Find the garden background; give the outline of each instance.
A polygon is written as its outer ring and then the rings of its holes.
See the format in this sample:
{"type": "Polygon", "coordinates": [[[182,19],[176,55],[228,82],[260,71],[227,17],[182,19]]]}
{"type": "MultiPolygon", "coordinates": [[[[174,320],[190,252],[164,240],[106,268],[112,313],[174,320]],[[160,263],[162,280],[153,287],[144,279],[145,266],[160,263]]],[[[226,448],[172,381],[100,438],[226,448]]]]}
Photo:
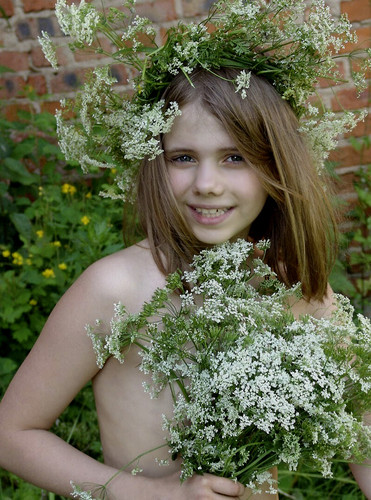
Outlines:
{"type": "MultiPolygon", "coordinates": [[[[78,165],[66,163],[58,148],[55,130],[54,112],[61,97],[73,97],[86,72],[105,62],[103,56],[71,53],[67,47],[59,49],[60,70],[56,73],[44,58],[36,37],[44,30],[61,46],[64,40],[54,15],[54,0],[0,0],[0,267],[0,398],[20,363],[32,346],[54,304],[66,289],[90,263],[134,241],[141,235],[133,222],[132,210],[118,202],[100,198],[98,194],[103,184],[111,183],[110,173],[83,178],[78,165]],[[131,229],[124,244],[122,234],[123,210],[131,229]]],[[[331,281],[334,289],[349,296],[358,310],[370,316],[371,271],[370,236],[371,220],[371,113],[350,135],[341,138],[337,149],[330,156],[329,167],[336,183],[338,203],[344,216],[341,226],[343,235],[342,248],[331,281]]],[[[345,465],[338,465],[333,480],[322,480],[310,471],[303,469],[294,474],[284,470],[280,471],[282,498],[348,500],[363,499],[345,465]]],[[[88,385],[55,424],[54,431],[73,445],[101,461],[101,453],[92,393],[88,385]]],[[[211,0],[137,0],[137,14],[150,18],[157,27],[159,39],[166,28],[182,19],[193,20],[203,16],[212,4],[211,0]]],[[[346,12],[358,34],[360,47],[371,47],[371,0],[329,0],[328,4],[335,15],[346,12]]],[[[370,88],[357,99],[355,90],[347,83],[332,88],[320,81],[319,91],[332,110],[370,108],[370,88]]],[[[37,488],[0,469],[0,500],[56,499],[60,497],[37,488]]],[[[127,90],[128,69],[116,65],[113,72],[123,92],[127,90]]],[[[351,62],[340,62],[342,73],[349,74],[351,62]]],[[[109,0],[106,5],[120,7],[120,0],[109,0]]]]}

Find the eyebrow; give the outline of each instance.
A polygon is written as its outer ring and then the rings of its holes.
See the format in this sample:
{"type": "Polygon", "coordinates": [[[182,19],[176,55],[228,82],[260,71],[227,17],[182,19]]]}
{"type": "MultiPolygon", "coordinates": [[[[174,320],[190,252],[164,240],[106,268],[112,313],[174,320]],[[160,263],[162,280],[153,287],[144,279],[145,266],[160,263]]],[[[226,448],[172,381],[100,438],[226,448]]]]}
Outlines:
{"type": "MultiPolygon", "coordinates": [[[[164,147],[164,151],[166,154],[187,153],[193,153],[196,151],[193,149],[188,147],[184,147],[184,148],[180,147],[169,149],[164,147]]],[[[217,149],[217,152],[224,153],[237,153],[241,154],[240,150],[234,146],[229,147],[217,149]]]]}

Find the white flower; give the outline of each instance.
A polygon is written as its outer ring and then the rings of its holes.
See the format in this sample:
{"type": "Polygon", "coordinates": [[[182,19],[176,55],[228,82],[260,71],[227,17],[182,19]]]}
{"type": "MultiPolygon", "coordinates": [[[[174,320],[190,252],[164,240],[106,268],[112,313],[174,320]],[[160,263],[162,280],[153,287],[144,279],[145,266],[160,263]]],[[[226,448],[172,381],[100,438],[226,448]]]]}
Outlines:
{"type": "Polygon", "coordinates": [[[41,46],[46,59],[47,59],[53,68],[54,69],[58,69],[58,65],[56,51],[56,47],[54,43],[50,38],[49,34],[47,32],[43,31],[41,33],[42,37],[38,36],[38,40],[41,46]]]}
{"type": "Polygon", "coordinates": [[[78,498],[81,500],[93,500],[93,497],[91,492],[82,490],[80,487],[73,482],[71,481],[70,483],[73,488],[73,492],[72,490],[71,495],[74,498],[78,498]]]}
{"type": "Polygon", "coordinates": [[[64,34],[70,36],[78,43],[86,43],[87,45],[91,45],[93,41],[100,22],[100,16],[99,14],[92,5],[88,4],[83,0],[81,0],[78,6],[74,4],[68,5],[65,0],[57,0],[55,8],[56,17],[64,34]]]}
{"type": "Polygon", "coordinates": [[[239,92],[243,100],[244,99],[245,99],[247,94],[246,91],[249,88],[250,84],[251,72],[247,72],[243,69],[236,78],[235,82],[236,84],[236,92],[239,92]]]}

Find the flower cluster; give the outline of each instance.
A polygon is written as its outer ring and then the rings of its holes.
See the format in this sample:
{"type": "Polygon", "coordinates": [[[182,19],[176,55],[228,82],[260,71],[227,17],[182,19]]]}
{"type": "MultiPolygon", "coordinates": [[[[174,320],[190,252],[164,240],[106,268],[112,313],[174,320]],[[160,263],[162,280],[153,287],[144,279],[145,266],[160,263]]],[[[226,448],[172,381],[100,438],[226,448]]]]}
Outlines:
{"type": "MultiPolygon", "coordinates": [[[[86,170],[100,167],[117,168],[116,188],[108,193],[112,197],[124,197],[132,192],[133,180],[140,161],[145,157],[152,158],[160,154],[159,134],[167,132],[179,110],[174,102],[168,111],[163,109],[162,94],[175,75],[181,72],[189,79],[189,74],[198,66],[212,71],[221,67],[229,67],[242,70],[233,83],[243,99],[248,91],[250,72],[268,79],[304,122],[307,114],[307,101],[314,93],[319,78],[335,83],[344,82],[344,76],[337,71],[336,59],[341,57],[346,42],[355,42],[356,38],[346,17],[333,18],[323,0],[274,0],[267,2],[260,0],[224,2],[220,0],[213,5],[207,18],[200,22],[187,24],[181,22],[167,31],[164,44],[159,46],[156,41],[156,32],[148,19],[136,15],[134,8],[135,0],[124,0],[125,10],[98,11],[94,6],[81,0],[80,5],[67,5],[65,0],[57,0],[56,12],[62,31],[71,37],[70,46],[72,50],[88,49],[110,57],[113,65],[122,64],[132,68],[136,75],[133,80],[134,96],[124,98],[114,89],[115,81],[110,66],[94,70],[75,104],[82,123],[64,123],[61,112],[58,116],[58,122],[61,147],[67,158],[78,161],[86,170]],[[98,39],[102,36],[106,37],[114,49],[110,52],[105,51],[98,39]]],[[[325,111],[324,118],[330,129],[323,140],[314,142],[319,163],[323,162],[326,152],[334,147],[334,139],[341,131],[350,129],[349,119],[341,129],[340,122],[328,121],[325,111]]],[[[48,34],[44,32],[40,40],[46,56],[55,68],[57,64],[55,48],[48,34]]],[[[365,58],[361,57],[363,68],[351,77],[360,91],[365,87],[365,69],[371,64],[368,51],[365,58]]],[[[317,122],[308,121],[303,129],[312,133],[326,108],[322,102],[317,122]]],[[[353,118],[354,123],[363,117],[353,118]]]]}
{"type": "Polygon", "coordinates": [[[330,477],[332,460],[360,460],[371,454],[371,429],[362,424],[362,415],[371,409],[371,322],[360,315],[357,324],[353,322],[353,311],[348,301],[340,295],[337,299],[337,309],[330,317],[318,319],[308,315],[298,318],[294,317],[288,305],[300,297],[300,284],[288,288],[278,281],[275,275],[255,252],[267,249],[267,242],[260,242],[257,249],[249,242],[238,240],[203,251],[195,257],[190,271],[170,275],[165,289],[157,290],[151,302],[145,305],[140,313],[129,315],[121,304],[116,305],[110,336],[102,337],[98,328],[87,327],[101,367],[110,355],[124,363],[123,348],[135,343],[141,350],[141,370],[153,378],[145,388],[153,398],[169,385],[174,399],[173,414],[164,416],[164,428],[172,456],[182,456],[182,480],[196,473],[208,472],[236,479],[258,491],[267,478],[267,471],[273,466],[283,462],[293,471],[303,462],[330,477]],[[175,300],[175,291],[181,292],[175,300]]]}

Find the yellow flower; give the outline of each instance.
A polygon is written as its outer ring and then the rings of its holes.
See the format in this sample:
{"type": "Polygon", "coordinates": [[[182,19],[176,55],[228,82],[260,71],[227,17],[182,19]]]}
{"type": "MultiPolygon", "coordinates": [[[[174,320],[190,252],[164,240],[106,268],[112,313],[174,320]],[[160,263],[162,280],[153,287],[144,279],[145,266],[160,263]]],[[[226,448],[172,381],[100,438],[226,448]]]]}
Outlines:
{"type": "Polygon", "coordinates": [[[42,275],[46,278],[55,278],[55,274],[53,270],[53,269],[48,268],[46,269],[42,272],[42,275]]]}
{"type": "Polygon", "coordinates": [[[92,197],[92,193],[90,192],[89,192],[84,196],[88,199],[90,199],[92,197]]]}
{"type": "Polygon", "coordinates": [[[83,225],[86,225],[90,223],[90,218],[85,215],[86,216],[83,216],[80,220],[83,225]]]}
{"type": "Polygon", "coordinates": [[[26,258],[26,264],[30,266],[32,265],[32,261],[29,257],[27,260],[26,258]]]}
{"type": "Polygon", "coordinates": [[[31,306],[35,306],[37,305],[37,301],[35,299],[31,299],[29,302],[29,303],[31,306]]]}
{"type": "Polygon", "coordinates": [[[13,264],[21,266],[22,264],[23,266],[23,256],[17,252],[13,252],[15,253],[12,253],[13,260],[13,264]]]}
{"type": "Polygon", "coordinates": [[[40,230],[36,231],[37,236],[40,238],[42,238],[44,236],[44,232],[43,230],[40,230]]]}
{"type": "Polygon", "coordinates": [[[112,174],[114,174],[114,176],[117,172],[117,170],[118,169],[115,168],[111,169],[112,174]]]}
{"type": "Polygon", "coordinates": [[[64,263],[60,263],[58,266],[59,269],[61,270],[65,270],[67,269],[67,265],[63,262],[64,263]]]}
{"type": "Polygon", "coordinates": [[[57,240],[57,241],[52,242],[52,245],[56,247],[61,247],[61,242],[57,240]]]}
{"type": "Polygon", "coordinates": [[[66,183],[62,185],[61,189],[62,193],[66,194],[70,194],[72,195],[76,193],[76,187],[70,184],[66,183]]]}
{"type": "Polygon", "coordinates": [[[11,254],[9,250],[5,250],[2,252],[2,256],[6,258],[10,256],[11,254]]]}

